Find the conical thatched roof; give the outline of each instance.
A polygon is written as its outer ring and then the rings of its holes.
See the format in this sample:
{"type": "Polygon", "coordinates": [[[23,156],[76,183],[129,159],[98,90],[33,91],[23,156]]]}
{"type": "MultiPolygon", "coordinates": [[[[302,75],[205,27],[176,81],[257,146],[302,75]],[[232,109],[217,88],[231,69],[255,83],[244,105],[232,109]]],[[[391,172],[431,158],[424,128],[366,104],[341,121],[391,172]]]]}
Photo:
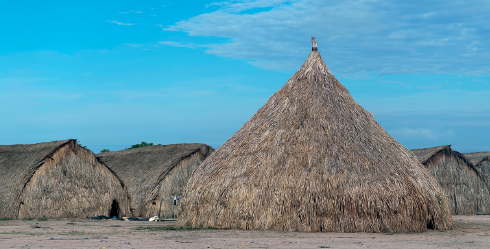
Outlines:
{"type": "Polygon", "coordinates": [[[75,139],[25,145],[0,145],[0,196],[0,218],[36,218],[40,217],[53,218],[84,218],[101,215],[109,215],[114,201],[118,203],[116,212],[120,215],[125,215],[129,210],[129,203],[128,196],[123,184],[114,172],[97,161],[94,154],[89,150],[78,145],[75,139]]]}
{"type": "Polygon", "coordinates": [[[450,145],[436,147],[412,150],[419,160],[428,170],[440,184],[448,199],[450,209],[452,214],[474,214],[478,212],[490,212],[490,192],[484,176],[480,170],[461,153],[451,149],[450,145]]]}
{"type": "Polygon", "coordinates": [[[157,145],[97,154],[98,159],[116,172],[126,184],[132,202],[131,204],[133,216],[142,217],[158,216],[163,217],[174,214],[167,209],[171,208],[166,204],[173,201],[174,196],[181,197],[183,189],[187,182],[190,174],[215,150],[208,145],[195,143],[196,144],[185,144],[157,145]]]}
{"type": "Polygon", "coordinates": [[[181,216],[178,221],[178,225],[241,229],[265,229],[295,231],[380,232],[424,231],[429,227],[440,229],[452,228],[452,218],[447,206],[447,201],[435,179],[424,169],[410,151],[398,143],[376,122],[372,115],[356,103],[347,90],[330,72],[317,51],[313,50],[306,61],[284,86],[267,101],[246,124],[197,168],[186,187],[181,216]]]}

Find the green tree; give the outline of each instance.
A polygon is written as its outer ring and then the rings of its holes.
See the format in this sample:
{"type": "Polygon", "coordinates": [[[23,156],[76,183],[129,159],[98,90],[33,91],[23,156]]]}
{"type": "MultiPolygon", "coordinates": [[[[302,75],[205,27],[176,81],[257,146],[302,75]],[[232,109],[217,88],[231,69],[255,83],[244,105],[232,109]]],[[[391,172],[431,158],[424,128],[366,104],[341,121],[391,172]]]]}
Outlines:
{"type": "Polygon", "coordinates": [[[109,149],[104,149],[100,151],[102,152],[101,153],[105,152],[109,152],[109,149]]]}
{"type": "Polygon", "coordinates": [[[132,147],[128,149],[143,147],[148,146],[153,146],[153,143],[140,142],[142,143],[141,144],[137,144],[130,146],[132,147]]]}

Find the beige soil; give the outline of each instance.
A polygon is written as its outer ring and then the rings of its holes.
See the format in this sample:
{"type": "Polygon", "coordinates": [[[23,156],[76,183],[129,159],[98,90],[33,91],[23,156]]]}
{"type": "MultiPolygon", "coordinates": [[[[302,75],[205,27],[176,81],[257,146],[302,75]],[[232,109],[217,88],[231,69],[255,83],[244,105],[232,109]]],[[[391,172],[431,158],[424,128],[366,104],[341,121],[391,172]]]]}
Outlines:
{"type": "Polygon", "coordinates": [[[454,216],[455,228],[450,231],[430,231],[422,233],[406,234],[360,233],[317,233],[295,232],[259,231],[225,230],[204,229],[198,230],[164,230],[163,227],[174,227],[175,221],[155,222],[137,221],[65,219],[41,221],[35,220],[20,220],[0,221],[0,248],[116,248],[120,249],[131,248],[333,248],[490,248],[490,216],[454,216]]]}

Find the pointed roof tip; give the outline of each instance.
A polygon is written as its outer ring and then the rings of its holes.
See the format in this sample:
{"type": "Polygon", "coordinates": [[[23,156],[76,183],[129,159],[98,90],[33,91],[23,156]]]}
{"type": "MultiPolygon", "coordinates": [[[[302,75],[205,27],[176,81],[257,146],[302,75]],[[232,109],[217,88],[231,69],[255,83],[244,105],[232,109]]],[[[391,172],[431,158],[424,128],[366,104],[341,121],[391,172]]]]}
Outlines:
{"type": "Polygon", "coordinates": [[[315,37],[313,37],[311,38],[312,42],[312,51],[317,51],[318,50],[317,47],[317,42],[315,42],[315,37]]]}
{"type": "Polygon", "coordinates": [[[317,42],[315,41],[315,37],[311,37],[312,45],[312,51],[309,55],[307,59],[296,73],[308,73],[316,70],[320,70],[317,72],[322,72],[326,74],[331,74],[327,66],[323,60],[317,48],[317,42]]]}

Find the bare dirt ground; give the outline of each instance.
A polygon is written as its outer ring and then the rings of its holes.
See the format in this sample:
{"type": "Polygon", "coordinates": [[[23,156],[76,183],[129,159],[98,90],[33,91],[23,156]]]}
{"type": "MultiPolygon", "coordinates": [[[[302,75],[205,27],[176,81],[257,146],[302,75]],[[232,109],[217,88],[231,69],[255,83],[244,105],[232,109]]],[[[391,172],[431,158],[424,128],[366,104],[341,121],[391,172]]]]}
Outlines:
{"type": "Polygon", "coordinates": [[[423,233],[403,234],[369,233],[318,233],[296,232],[258,231],[226,230],[203,229],[197,230],[176,229],[173,221],[158,222],[140,221],[71,219],[35,220],[16,220],[0,221],[0,248],[116,248],[120,249],[131,248],[490,248],[490,215],[485,215],[481,216],[453,216],[456,226],[452,231],[442,231],[432,230],[423,233]]]}

